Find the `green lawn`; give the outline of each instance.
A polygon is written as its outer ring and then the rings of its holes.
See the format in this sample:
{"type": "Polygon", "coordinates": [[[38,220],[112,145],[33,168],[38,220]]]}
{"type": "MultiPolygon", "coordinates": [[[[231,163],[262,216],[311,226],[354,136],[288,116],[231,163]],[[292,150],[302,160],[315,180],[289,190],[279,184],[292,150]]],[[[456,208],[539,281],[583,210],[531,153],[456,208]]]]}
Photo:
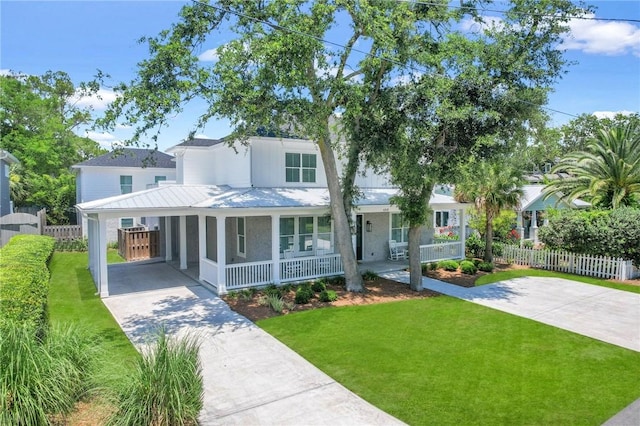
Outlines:
{"type": "Polygon", "coordinates": [[[526,276],[533,276],[548,277],[563,278],[571,280],[620,290],[637,293],[640,293],[640,285],[624,284],[591,277],[577,275],[538,269],[529,269],[517,269],[501,272],[496,272],[479,277],[475,282],[475,286],[488,284],[519,277],[526,276]]]}
{"type": "Polygon", "coordinates": [[[302,312],[260,321],[258,325],[279,339],[341,383],[378,407],[410,424],[458,425],[477,424],[560,424],[564,425],[585,424],[599,425],[640,396],[640,353],[618,347],[529,320],[445,296],[434,298],[364,306],[333,308],[302,312]]]}
{"type": "Polygon", "coordinates": [[[104,385],[113,384],[131,371],[132,364],[139,355],[113,318],[96,293],[96,289],[87,266],[88,262],[87,253],[69,252],[55,252],[49,264],[51,275],[49,298],[49,312],[51,323],[75,323],[95,333],[98,339],[104,344],[102,367],[104,385]]]}

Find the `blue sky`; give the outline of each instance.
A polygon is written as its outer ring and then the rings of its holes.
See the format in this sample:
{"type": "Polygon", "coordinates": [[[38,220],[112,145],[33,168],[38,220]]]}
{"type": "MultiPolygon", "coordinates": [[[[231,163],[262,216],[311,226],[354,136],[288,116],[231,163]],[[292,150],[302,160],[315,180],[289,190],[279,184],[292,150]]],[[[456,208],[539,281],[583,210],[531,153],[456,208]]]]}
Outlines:
{"type": "MultiPolygon", "coordinates": [[[[67,72],[75,83],[91,80],[98,69],[110,74],[114,82],[127,81],[134,77],[136,63],[147,57],[146,46],[136,43],[141,36],[153,36],[176,21],[178,13],[186,1],[22,1],[0,0],[0,72],[14,71],[38,75],[50,70],[67,72]]],[[[549,108],[574,115],[585,113],[607,114],[620,111],[629,112],[640,112],[640,23],[634,22],[588,20],[572,22],[572,37],[565,42],[567,60],[578,61],[557,84],[548,104],[549,108]]],[[[164,129],[158,141],[158,147],[163,150],[180,142],[188,133],[204,105],[194,104],[172,119],[168,128],[164,129]]],[[[596,7],[595,18],[640,19],[640,1],[600,1],[589,2],[596,7]]],[[[91,137],[105,146],[127,137],[129,129],[118,129],[112,133],[88,133],[91,137]]],[[[216,138],[224,136],[229,132],[228,122],[220,121],[211,123],[202,131],[201,136],[216,138]]],[[[106,86],[102,92],[103,100],[82,100],[92,104],[98,113],[114,95],[106,86]]],[[[560,125],[573,118],[568,115],[550,112],[555,125],[560,125]]],[[[203,52],[216,46],[203,46],[203,52]]]]}

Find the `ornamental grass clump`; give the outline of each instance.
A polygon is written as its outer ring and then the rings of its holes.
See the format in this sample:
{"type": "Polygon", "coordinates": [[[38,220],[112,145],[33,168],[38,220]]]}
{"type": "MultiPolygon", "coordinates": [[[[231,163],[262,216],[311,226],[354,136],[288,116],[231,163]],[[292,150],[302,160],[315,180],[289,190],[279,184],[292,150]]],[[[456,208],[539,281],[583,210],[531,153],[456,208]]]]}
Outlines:
{"type": "Polygon", "coordinates": [[[457,270],[459,266],[458,262],[454,260],[445,260],[438,262],[438,264],[437,265],[438,269],[443,269],[447,271],[457,271],[457,270]]]}
{"type": "Polygon", "coordinates": [[[0,425],[31,425],[50,424],[53,416],[65,416],[72,411],[77,401],[88,393],[93,387],[93,375],[97,351],[94,337],[86,331],[70,326],[58,326],[50,328],[43,340],[35,336],[30,326],[13,322],[5,323],[0,337],[0,425]]]}
{"type": "Polygon", "coordinates": [[[203,383],[199,353],[200,344],[197,339],[191,336],[180,338],[169,337],[164,329],[159,329],[156,343],[143,353],[128,383],[121,388],[115,398],[117,409],[109,420],[108,425],[152,425],[156,426],[191,425],[197,424],[199,413],[203,405],[203,383]]]}

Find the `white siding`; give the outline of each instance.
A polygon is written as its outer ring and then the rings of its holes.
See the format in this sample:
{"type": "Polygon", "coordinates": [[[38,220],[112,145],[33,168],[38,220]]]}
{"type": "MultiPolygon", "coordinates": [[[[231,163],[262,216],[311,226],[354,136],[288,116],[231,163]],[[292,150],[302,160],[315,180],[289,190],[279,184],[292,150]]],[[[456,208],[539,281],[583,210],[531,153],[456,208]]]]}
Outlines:
{"type": "Polygon", "coordinates": [[[155,176],[166,176],[167,181],[175,180],[175,169],[143,168],[88,167],[84,167],[79,171],[78,178],[78,196],[77,203],[86,202],[121,194],[120,181],[120,176],[125,175],[132,176],[132,191],[135,192],[147,189],[148,185],[155,185],[155,176]]]}
{"type": "Polygon", "coordinates": [[[227,185],[234,187],[247,187],[251,186],[250,172],[250,156],[249,151],[240,146],[237,154],[232,148],[225,145],[217,145],[207,149],[195,148],[197,149],[186,149],[181,164],[179,159],[179,169],[182,169],[183,177],[183,183],[188,184],[227,185]]]}
{"type": "Polygon", "coordinates": [[[296,139],[252,138],[252,171],[253,185],[257,187],[326,187],[326,177],[320,153],[314,142],[296,139]],[[316,183],[301,182],[297,183],[291,182],[286,182],[285,175],[285,153],[316,154],[316,183]]]}

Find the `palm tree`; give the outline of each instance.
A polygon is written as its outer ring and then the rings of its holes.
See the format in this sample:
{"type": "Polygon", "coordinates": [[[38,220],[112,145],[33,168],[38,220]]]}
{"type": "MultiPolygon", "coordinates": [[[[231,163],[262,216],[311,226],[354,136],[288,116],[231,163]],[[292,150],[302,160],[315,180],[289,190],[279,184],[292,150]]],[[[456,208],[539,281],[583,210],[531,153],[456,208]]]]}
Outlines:
{"type": "Polygon", "coordinates": [[[592,203],[597,206],[607,208],[617,208],[623,206],[636,206],[640,204],[640,127],[631,124],[624,126],[617,126],[607,129],[600,129],[595,139],[590,142],[585,151],[580,151],[569,154],[552,169],[552,173],[565,172],[571,177],[550,181],[545,189],[547,196],[553,193],[560,194],[563,199],[572,201],[580,197],[590,198],[592,203]]]}
{"type": "Polygon", "coordinates": [[[485,236],[485,246],[484,261],[493,262],[493,220],[497,217],[501,210],[517,207],[523,194],[522,188],[525,183],[521,169],[507,163],[495,161],[491,162],[469,163],[463,174],[463,180],[455,187],[455,198],[462,202],[473,202],[479,213],[484,213],[486,221],[485,236]]]}

